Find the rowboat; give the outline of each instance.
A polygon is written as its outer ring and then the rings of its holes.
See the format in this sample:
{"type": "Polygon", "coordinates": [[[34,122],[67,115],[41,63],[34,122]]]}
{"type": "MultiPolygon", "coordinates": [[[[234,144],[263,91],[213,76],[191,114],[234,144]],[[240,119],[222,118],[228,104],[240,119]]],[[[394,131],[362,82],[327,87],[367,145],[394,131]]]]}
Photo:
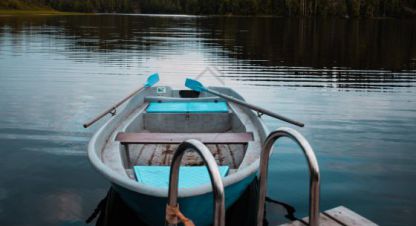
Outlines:
{"type": "MultiPolygon", "coordinates": [[[[165,225],[165,211],[168,195],[169,173],[172,156],[179,144],[188,139],[196,139],[205,144],[213,155],[219,167],[225,192],[225,205],[226,209],[235,203],[255,177],[259,166],[259,160],[262,144],[266,139],[268,132],[266,127],[259,116],[249,108],[239,103],[244,101],[243,97],[231,88],[223,87],[206,87],[209,92],[196,88],[192,90],[182,90],[174,89],[168,86],[153,86],[158,79],[148,82],[145,86],[129,95],[129,100],[122,110],[115,115],[115,107],[100,115],[101,117],[111,111],[114,116],[105,123],[91,138],[88,148],[88,157],[94,168],[107,179],[111,182],[112,187],[129,207],[134,210],[141,219],[149,225],[165,225]]],[[[213,195],[209,177],[200,156],[193,152],[187,152],[182,161],[180,174],[178,195],[181,212],[197,225],[212,225],[213,207],[213,195]]],[[[91,123],[85,125],[85,128],[99,119],[95,118],[91,123]]]]}

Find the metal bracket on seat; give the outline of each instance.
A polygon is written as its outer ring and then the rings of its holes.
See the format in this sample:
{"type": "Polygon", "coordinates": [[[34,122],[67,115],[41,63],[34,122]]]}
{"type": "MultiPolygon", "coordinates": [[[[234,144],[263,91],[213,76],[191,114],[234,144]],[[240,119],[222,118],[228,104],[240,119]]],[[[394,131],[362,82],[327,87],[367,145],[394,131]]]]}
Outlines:
{"type": "Polygon", "coordinates": [[[264,207],[267,190],[267,186],[268,166],[270,153],[275,141],[282,137],[286,137],[291,139],[297,143],[301,148],[305,156],[308,163],[310,178],[309,201],[309,226],[319,226],[319,217],[320,213],[319,209],[320,195],[320,176],[318,163],[314,151],[308,142],[300,133],[293,129],[284,127],[276,130],[269,134],[264,143],[261,155],[260,162],[259,185],[259,197],[257,209],[257,226],[263,226],[264,207]]]}
{"type": "MultiPolygon", "coordinates": [[[[195,150],[201,157],[206,164],[209,174],[213,191],[214,197],[214,215],[213,226],[225,226],[225,209],[224,192],[224,188],[217,164],[212,154],[206,146],[201,142],[197,140],[193,139],[189,139],[180,144],[173,156],[171,166],[169,184],[168,202],[168,206],[176,207],[178,205],[177,201],[178,197],[178,187],[179,173],[181,161],[183,156],[186,151],[191,150],[195,150]]],[[[169,226],[174,225],[167,222],[169,226]]]]}

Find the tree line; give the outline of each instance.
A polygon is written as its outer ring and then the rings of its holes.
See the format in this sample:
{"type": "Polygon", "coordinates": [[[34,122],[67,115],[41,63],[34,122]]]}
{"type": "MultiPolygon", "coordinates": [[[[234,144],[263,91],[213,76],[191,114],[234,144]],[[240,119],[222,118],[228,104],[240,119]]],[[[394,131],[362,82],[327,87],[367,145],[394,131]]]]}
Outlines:
{"type": "Polygon", "coordinates": [[[27,7],[48,7],[54,9],[63,11],[86,12],[108,12],[161,13],[196,14],[206,15],[210,14],[221,15],[264,15],[287,16],[330,16],[353,17],[391,17],[416,16],[416,0],[0,0],[0,8],[4,8],[19,9],[27,7]]]}

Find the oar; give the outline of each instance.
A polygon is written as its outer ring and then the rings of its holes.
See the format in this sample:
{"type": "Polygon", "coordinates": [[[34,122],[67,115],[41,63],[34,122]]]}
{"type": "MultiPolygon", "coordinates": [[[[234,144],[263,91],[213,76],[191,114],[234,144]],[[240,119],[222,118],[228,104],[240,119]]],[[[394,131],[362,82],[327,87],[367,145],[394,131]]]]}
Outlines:
{"type": "Polygon", "coordinates": [[[185,86],[195,91],[202,92],[207,92],[212,94],[218,96],[235,103],[246,107],[256,111],[260,114],[265,114],[270,116],[284,121],[295,125],[301,127],[305,126],[304,125],[303,123],[293,120],[275,113],[263,108],[254,105],[238,99],[221,93],[208,88],[203,86],[203,84],[198,81],[191,79],[187,78],[189,79],[186,79],[185,86]]]}
{"type": "Polygon", "coordinates": [[[133,96],[147,88],[152,86],[158,82],[159,81],[159,77],[158,73],[155,73],[148,77],[146,81],[143,86],[138,89],[137,89],[121,100],[115,104],[110,108],[100,114],[88,122],[84,124],[83,125],[84,128],[86,128],[90,126],[99,120],[106,115],[110,113],[110,114],[114,115],[115,113],[116,108],[118,107],[133,96]]]}

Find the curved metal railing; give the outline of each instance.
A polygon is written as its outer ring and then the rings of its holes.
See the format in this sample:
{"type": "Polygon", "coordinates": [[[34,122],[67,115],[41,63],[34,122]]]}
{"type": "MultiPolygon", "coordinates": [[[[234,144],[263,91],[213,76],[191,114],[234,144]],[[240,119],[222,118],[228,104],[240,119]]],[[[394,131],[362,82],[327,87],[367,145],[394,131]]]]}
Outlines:
{"type": "Polygon", "coordinates": [[[225,226],[225,219],[224,188],[217,164],[209,149],[201,142],[195,139],[191,139],[183,142],[179,146],[175,152],[172,160],[171,167],[169,185],[168,201],[168,205],[176,207],[177,206],[178,192],[178,184],[180,164],[183,156],[186,151],[191,149],[196,151],[200,155],[207,166],[210,177],[213,190],[214,198],[214,213],[213,218],[214,226],[225,226]]]}
{"type": "Polygon", "coordinates": [[[269,158],[271,150],[275,141],[282,137],[287,137],[291,139],[297,143],[302,149],[305,156],[307,160],[309,168],[310,179],[309,200],[309,225],[314,226],[319,226],[319,213],[320,215],[319,207],[320,185],[320,176],[318,163],[316,157],[312,148],[308,142],[300,133],[293,129],[283,127],[276,130],[269,134],[265,141],[261,155],[260,164],[259,187],[260,187],[258,204],[257,221],[257,226],[263,226],[264,209],[265,199],[267,191],[267,182],[269,158]]]}

